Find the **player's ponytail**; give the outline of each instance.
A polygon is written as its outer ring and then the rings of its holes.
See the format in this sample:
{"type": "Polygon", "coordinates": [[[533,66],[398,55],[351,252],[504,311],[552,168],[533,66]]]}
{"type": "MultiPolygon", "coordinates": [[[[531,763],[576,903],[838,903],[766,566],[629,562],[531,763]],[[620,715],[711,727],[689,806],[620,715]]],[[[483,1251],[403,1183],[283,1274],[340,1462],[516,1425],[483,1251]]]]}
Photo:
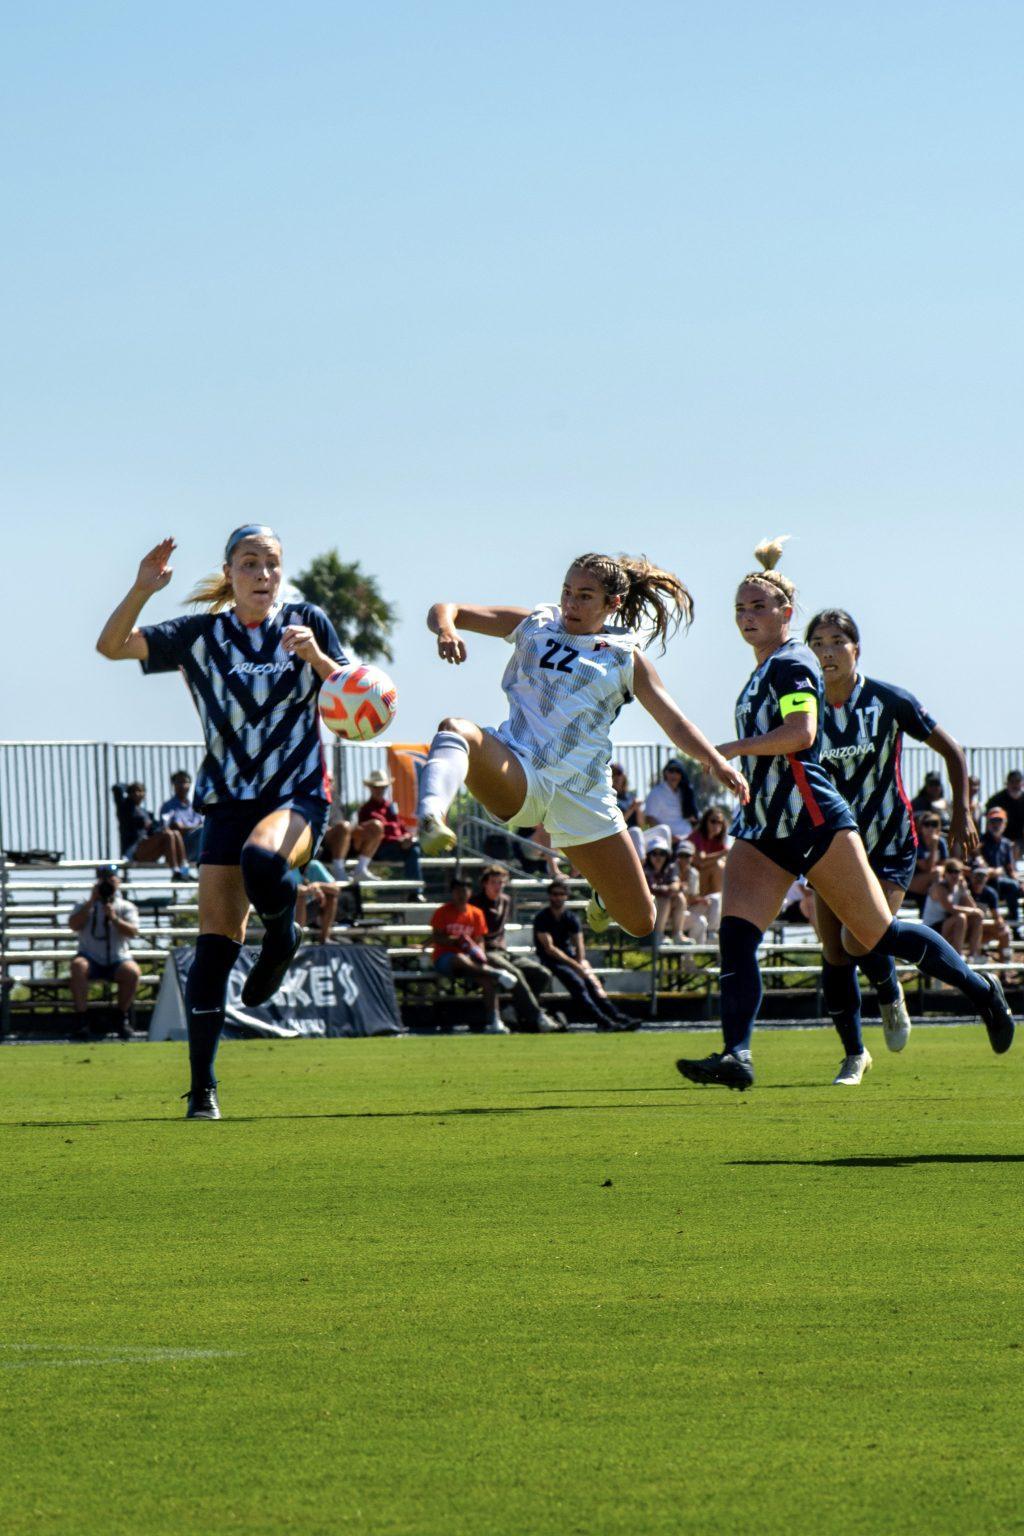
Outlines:
{"type": "Polygon", "coordinates": [[[655,566],[644,557],[608,556],[588,552],[573,561],[573,568],[588,570],[599,579],[606,594],[622,598],[617,613],[626,629],[634,630],[642,626],[650,631],[644,645],[659,639],[663,651],[668,640],[682,624],[687,629],[692,621],[694,608],[692,596],[682,580],[673,573],[655,566]]]}
{"type": "Polygon", "coordinates": [[[762,569],[745,575],[740,584],[757,583],[765,586],[781,597],[784,604],[795,607],[796,589],[794,582],[775,569],[781,559],[784,545],[790,536],[785,535],[761,542],[756,548],[753,554],[762,569]]]}
{"type": "Polygon", "coordinates": [[[198,581],[184,601],[188,604],[204,607],[211,613],[217,613],[234,603],[234,588],[229,576],[222,571],[211,573],[198,581]]]}

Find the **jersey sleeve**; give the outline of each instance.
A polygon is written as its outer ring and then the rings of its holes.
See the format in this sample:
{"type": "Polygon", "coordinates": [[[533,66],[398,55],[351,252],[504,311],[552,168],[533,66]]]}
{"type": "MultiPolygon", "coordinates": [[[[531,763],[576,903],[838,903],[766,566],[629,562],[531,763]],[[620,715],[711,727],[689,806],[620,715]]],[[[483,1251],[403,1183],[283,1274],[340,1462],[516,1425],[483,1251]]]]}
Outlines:
{"type": "Polygon", "coordinates": [[[343,649],[342,644],[331,621],[323,610],[314,605],[308,605],[306,611],[306,621],[323,653],[343,666],[352,665],[352,660],[343,649]]]}
{"type": "Polygon", "coordinates": [[[891,704],[899,726],[906,734],[919,741],[924,741],[936,729],[936,721],[912,694],[890,685],[891,704]]]}
{"type": "Polygon", "coordinates": [[[793,713],[818,713],[818,682],[806,661],[798,657],[784,656],[773,661],[770,673],[770,686],[775,697],[779,712],[783,719],[793,713]]]}
{"type": "Polygon", "coordinates": [[[148,658],[140,663],[144,675],[170,672],[179,668],[195,640],[203,623],[205,615],[184,615],[155,625],[141,627],[140,632],[148,644],[148,658]]]}

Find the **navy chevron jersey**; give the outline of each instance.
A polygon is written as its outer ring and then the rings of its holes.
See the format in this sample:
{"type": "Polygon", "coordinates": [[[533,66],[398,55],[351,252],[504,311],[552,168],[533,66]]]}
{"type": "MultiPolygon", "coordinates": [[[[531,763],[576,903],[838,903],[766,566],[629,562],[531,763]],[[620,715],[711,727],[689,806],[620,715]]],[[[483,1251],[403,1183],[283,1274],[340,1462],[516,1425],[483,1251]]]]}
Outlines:
{"type": "Polygon", "coordinates": [[[915,847],[917,839],[913,816],[902,782],[900,767],[903,732],[920,741],[927,739],[937,724],[915,697],[900,688],[858,675],[848,702],[836,707],[826,704],[823,717],[821,759],[841,793],[853,809],[868,853],[887,859],[915,847]]]}
{"type": "Polygon", "coordinates": [[[818,728],[813,746],[797,755],[745,756],[738,761],[750,785],[750,801],[738,811],[732,834],[749,840],[802,836],[812,829],[824,827],[854,827],[854,818],[819,761],[824,684],[820,667],[812,651],[796,640],[785,641],[752,675],[736,703],[737,740],[764,735],[784,723],[779,701],[794,693],[813,694],[817,701],[818,728]]]}
{"type": "Polygon", "coordinates": [[[236,800],[283,801],[297,795],[326,799],[325,772],[317,707],[320,679],[310,664],[281,649],[281,635],[288,625],[308,625],[325,655],[348,665],[334,628],[321,608],[302,602],[280,604],[259,626],[245,626],[232,610],[179,617],[141,630],[149,647],[148,660],[141,665],[145,674],[181,670],[199,714],[207,750],[197,778],[194,802],[198,808],[236,800]]]}

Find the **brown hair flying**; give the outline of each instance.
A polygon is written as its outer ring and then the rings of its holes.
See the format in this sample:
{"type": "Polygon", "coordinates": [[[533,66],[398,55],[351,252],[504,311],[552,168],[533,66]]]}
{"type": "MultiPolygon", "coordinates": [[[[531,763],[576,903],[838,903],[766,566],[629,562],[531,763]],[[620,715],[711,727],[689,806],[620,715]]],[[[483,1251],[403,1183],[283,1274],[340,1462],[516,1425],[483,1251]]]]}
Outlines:
{"type": "Polygon", "coordinates": [[[654,565],[643,556],[633,557],[622,555],[616,557],[590,552],[575,558],[571,568],[583,569],[596,576],[608,596],[619,596],[622,600],[617,611],[626,629],[634,630],[645,618],[654,631],[645,645],[658,638],[663,652],[668,639],[682,625],[688,629],[693,619],[694,605],[690,592],[678,576],[654,565]]]}

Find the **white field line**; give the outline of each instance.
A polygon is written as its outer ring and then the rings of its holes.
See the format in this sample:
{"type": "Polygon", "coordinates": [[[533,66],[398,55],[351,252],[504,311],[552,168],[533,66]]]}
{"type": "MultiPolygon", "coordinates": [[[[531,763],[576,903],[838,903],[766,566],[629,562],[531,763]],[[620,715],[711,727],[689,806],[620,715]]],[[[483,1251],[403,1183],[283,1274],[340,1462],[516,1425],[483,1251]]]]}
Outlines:
{"type": "Polygon", "coordinates": [[[12,1354],[15,1358],[0,1358],[0,1370],[38,1368],[86,1367],[99,1368],[117,1365],[156,1364],[234,1358],[244,1352],[235,1350],[134,1346],[118,1346],[90,1349],[86,1354],[71,1351],[71,1346],[35,1344],[0,1344],[0,1354],[12,1354]]]}

